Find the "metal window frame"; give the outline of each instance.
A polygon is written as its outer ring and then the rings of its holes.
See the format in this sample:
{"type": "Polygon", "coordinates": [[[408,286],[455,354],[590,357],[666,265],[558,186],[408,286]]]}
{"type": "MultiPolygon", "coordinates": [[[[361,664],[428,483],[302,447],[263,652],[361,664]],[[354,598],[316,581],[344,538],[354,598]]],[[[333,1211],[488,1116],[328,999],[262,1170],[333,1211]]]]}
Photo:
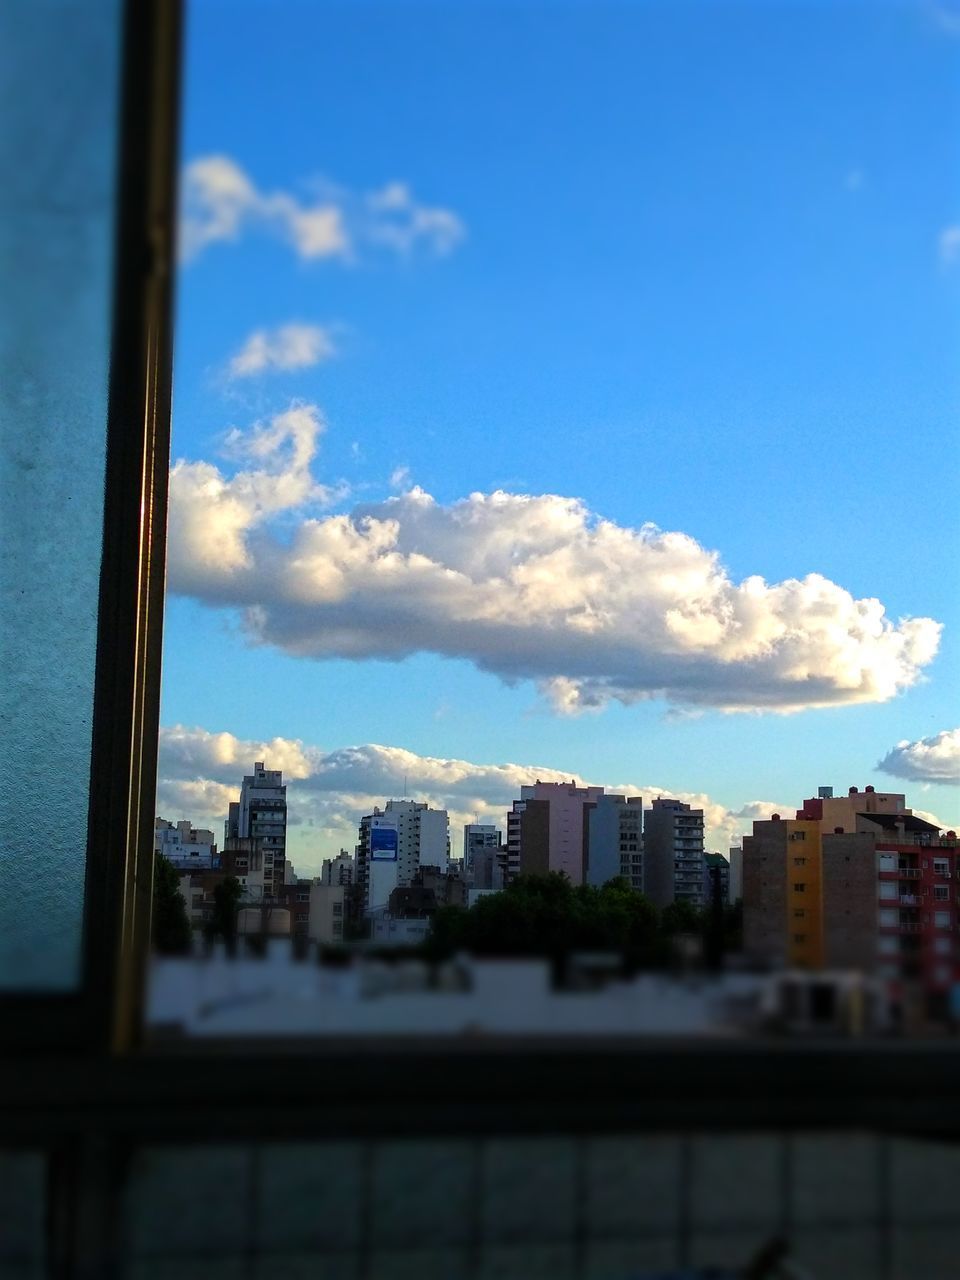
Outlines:
{"type": "Polygon", "coordinates": [[[102,552],[94,690],[81,969],[77,989],[61,994],[14,993],[0,997],[0,1019],[7,1051],[39,1049],[106,1051],[131,1047],[139,1037],[141,989],[149,935],[153,854],[153,818],[156,778],[172,370],[172,305],[182,0],[124,0],[122,18],[116,212],[102,552]]]}

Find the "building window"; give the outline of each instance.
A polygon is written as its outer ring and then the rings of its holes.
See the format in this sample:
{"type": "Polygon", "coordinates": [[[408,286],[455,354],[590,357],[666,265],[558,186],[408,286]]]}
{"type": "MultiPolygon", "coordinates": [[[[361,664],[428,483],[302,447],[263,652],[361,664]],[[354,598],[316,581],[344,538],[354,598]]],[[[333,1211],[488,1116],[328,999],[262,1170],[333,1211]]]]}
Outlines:
{"type": "Polygon", "coordinates": [[[806,886],[804,882],[794,882],[793,887],[794,892],[805,892],[806,886]]]}
{"type": "Polygon", "coordinates": [[[949,875],[949,861],[945,858],[933,858],[933,870],[935,875],[949,875]]]}
{"type": "Polygon", "coordinates": [[[798,856],[793,858],[793,866],[804,866],[806,863],[806,858],[802,856],[798,856]]]}
{"type": "Polygon", "coordinates": [[[805,909],[801,908],[795,908],[793,911],[793,917],[796,919],[805,917],[805,909]]]}
{"type": "Polygon", "coordinates": [[[793,941],[797,944],[801,944],[805,942],[807,935],[803,933],[795,933],[793,936],[793,941]]]}
{"type": "Polygon", "coordinates": [[[937,928],[949,928],[951,921],[951,913],[948,911],[934,911],[934,926],[937,928]]]}
{"type": "Polygon", "coordinates": [[[334,917],[343,916],[343,904],[339,903],[332,904],[332,914],[334,917]]]}
{"type": "Polygon", "coordinates": [[[936,885],[934,888],[934,899],[937,901],[949,901],[950,895],[948,886],[942,885],[936,885]]]}
{"type": "Polygon", "coordinates": [[[951,937],[938,937],[934,939],[934,950],[936,954],[943,955],[949,955],[952,950],[953,943],[951,937]]]}

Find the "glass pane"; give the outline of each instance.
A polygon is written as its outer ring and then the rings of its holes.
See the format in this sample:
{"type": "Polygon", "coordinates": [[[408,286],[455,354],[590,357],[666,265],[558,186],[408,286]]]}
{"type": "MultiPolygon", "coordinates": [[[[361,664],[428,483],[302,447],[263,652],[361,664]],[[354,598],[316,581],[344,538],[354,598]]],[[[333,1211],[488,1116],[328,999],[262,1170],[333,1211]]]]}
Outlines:
{"type": "Polygon", "coordinates": [[[81,934],[98,596],[101,556],[114,225],[116,122],[118,109],[120,4],[20,1],[3,5],[0,32],[4,127],[0,139],[0,270],[4,283],[0,322],[0,586],[4,606],[0,615],[0,721],[4,730],[0,769],[7,784],[0,791],[0,989],[58,990],[76,985],[81,934]]]}

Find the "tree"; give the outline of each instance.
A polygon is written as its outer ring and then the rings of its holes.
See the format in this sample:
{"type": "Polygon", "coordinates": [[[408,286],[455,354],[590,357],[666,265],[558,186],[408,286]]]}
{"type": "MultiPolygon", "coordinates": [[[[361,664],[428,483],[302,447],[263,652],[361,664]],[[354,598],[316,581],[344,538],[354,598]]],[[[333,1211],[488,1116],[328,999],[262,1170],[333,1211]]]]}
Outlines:
{"type": "Polygon", "coordinates": [[[618,878],[601,887],[573,886],[564,874],[517,876],[502,892],[482,897],[470,910],[450,906],[436,911],[426,946],[427,954],[438,960],[461,950],[488,956],[545,956],[558,964],[572,951],[604,950],[621,952],[628,967],[646,967],[659,962],[660,948],[658,912],[647,899],[618,878]]]}
{"type": "Polygon", "coordinates": [[[190,949],[192,931],[186,908],[185,898],[179,891],[179,876],[170,861],[161,854],[157,854],[154,859],[152,916],[151,927],[153,948],[161,954],[182,954],[190,949]]]}
{"type": "Polygon", "coordinates": [[[228,876],[215,887],[213,895],[213,910],[205,928],[205,936],[209,942],[220,937],[231,950],[236,944],[238,928],[238,913],[244,890],[239,880],[233,876],[228,876]]]}

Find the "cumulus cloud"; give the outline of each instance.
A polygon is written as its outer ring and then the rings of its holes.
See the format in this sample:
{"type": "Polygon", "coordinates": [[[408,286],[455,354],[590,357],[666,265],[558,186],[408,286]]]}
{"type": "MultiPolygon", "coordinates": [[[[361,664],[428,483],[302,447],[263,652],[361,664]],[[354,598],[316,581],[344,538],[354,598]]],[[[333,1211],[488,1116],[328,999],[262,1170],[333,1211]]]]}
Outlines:
{"type": "Polygon", "coordinates": [[[228,479],[214,463],[178,461],[171,470],[168,547],[168,571],[173,589],[199,593],[212,600],[218,580],[222,603],[230,603],[234,592],[231,583],[260,573],[267,544],[258,538],[266,522],[289,511],[300,511],[309,506],[327,506],[345,494],[345,486],[322,486],[314,480],[310,467],[326,424],[315,405],[292,404],[288,409],[244,432],[234,428],[225,435],[223,455],[240,466],[228,479]]]}
{"type": "Polygon", "coordinates": [[[310,367],[331,359],[338,353],[332,331],[322,326],[294,323],[290,323],[271,330],[259,329],[252,333],[237,353],[230,359],[227,372],[231,378],[249,377],[272,371],[291,371],[310,367]]]}
{"type": "Polygon", "coordinates": [[[878,769],[894,776],[923,783],[955,784],[960,783],[960,729],[943,730],[935,735],[915,741],[903,740],[878,763],[878,769]]]}
{"type": "Polygon", "coordinates": [[[329,184],[314,184],[314,194],[304,199],[288,191],[262,191],[238,163],[226,155],[209,155],[192,160],[183,173],[180,236],[181,254],[186,261],[197,258],[207,247],[219,242],[237,242],[246,232],[259,231],[282,239],[304,260],[329,259],[352,261],[363,250],[381,248],[406,256],[420,247],[437,255],[447,254],[465,237],[462,220],[451,210],[419,204],[406,184],[392,183],[378,191],[357,194],[329,184]]]}
{"type": "Polygon", "coordinates": [[[571,713],[656,697],[677,705],[734,710],[792,711],[808,707],[883,701],[915,683],[938,649],[941,625],[930,618],[889,619],[879,599],[856,599],[844,588],[817,573],[770,584],[757,575],[733,582],[717,555],[684,533],[620,525],[592,514],[577,498],[492,492],[441,505],[420,488],[342,514],[321,516],[316,509],[341,495],[316,483],[310,470],[324,422],[315,406],[297,404],[267,423],[227,437],[243,466],[230,477],[213,463],[178,461],[171,476],[170,587],[205,602],[240,609],[249,638],[303,658],[400,659],[420,651],[466,660],[510,683],[532,679],[560,711],[571,713]]]}
{"type": "MultiPolygon", "coordinates": [[[[255,760],[263,760],[269,768],[282,768],[287,785],[294,856],[299,868],[315,867],[341,845],[353,850],[359,817],[386,801],[403,795],[448,810],[456,853],[462,824],[480,819],[505,829],[506,812],[523,785],[539,781],[586,783],[580,776],[544,765],[490,764],[423,756],[399,747],[370,744],[328,750],[284,737],[265,741],[242,740],[229,733],[177,726],[161,729],[157,812],[171,819],[185,817],[219,831],[230,800],[236,798],[243,774],[251,771],[255,760]]],[[[659,795],[672,796],[704,810],[707,847],[725,850],[751,828],[753,820],[790,808],[759,800],[733,810],[702,793],[675,791],[656,785],[612,784],[607,790],[643,797],[646,805],[659,795]]]]}

